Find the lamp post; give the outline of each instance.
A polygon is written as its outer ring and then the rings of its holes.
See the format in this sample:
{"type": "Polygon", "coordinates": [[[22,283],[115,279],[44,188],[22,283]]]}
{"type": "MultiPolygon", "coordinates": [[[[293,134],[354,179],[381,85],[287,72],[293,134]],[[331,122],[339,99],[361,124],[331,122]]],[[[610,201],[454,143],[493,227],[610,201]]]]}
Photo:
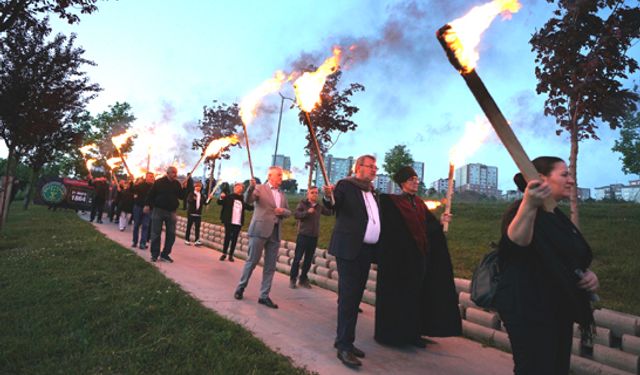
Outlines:
{"type": "Polygon", "coordinates": [[[278,94],[280,95],[281,99],[281,105],[280,109],[279,116],[277,131],[277,135],[276,139],[275,150],[273,156],[273,160],[272,165],[275,166],[276,164],[276,157],[278,150],[279,139],[281,124],[282,117],[283,111],[283,107],[285,99],[289,100],[293,103],[291,107],[292,109],[295,104],[295,99],[290,98],[283,95],[279,92],[278,94]]]}

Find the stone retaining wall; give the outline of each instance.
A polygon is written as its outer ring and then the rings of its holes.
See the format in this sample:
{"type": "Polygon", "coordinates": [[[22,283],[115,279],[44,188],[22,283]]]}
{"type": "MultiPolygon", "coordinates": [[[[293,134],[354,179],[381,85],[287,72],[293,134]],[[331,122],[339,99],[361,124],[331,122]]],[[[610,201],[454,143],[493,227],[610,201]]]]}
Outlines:
{"type": "MultiPolygon", "coordinates": [[[[580,375],[609,374],[640,374],[640,317],[600,308],[594,315],[597,327],[593,345],[585,346],[580,344],[578,327],[574,327],[574,340],[571,359],[571,372],[580,375]]],[[[469,338],[498,348],[510,352],[510,344],[506,330],[498,314],[478,307],[470,300],[470,280],[455,278],[455,284],[459,297],[460,311],[463,318],[463,335],[469,338]]],[[[309,274],[309,279],[317,286],[337,292],[338,280],[336,260],[323,249],[316,249],[315,255],[309,274]]],[[[201,241],[208,247],[221,251],[224,237],[224,226],[202,222],[201,241]]],[[[290,265],[294,256],[295,242],[281,241],[276,267],[278,271],[289,275],[290,265]]],[[[376,266],[372,265],[362,302],[375,305],[376,266]]],[[[241,259],[247,259],[248,239],[246,232],[241,232],[234,255],[241,259]]],[[[186,218],[178,216],[177,235],[183,237],[186,230],[186,218]]]]}

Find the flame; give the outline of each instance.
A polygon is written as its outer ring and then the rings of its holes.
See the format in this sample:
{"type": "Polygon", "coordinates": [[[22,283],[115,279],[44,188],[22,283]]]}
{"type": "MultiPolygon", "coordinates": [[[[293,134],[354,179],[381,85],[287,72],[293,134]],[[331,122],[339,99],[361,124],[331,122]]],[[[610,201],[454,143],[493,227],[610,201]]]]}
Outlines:
{"type": "Polygon", "coordinates": [[[465,125],[465,131],[462,138],[452,148],[449,153],[450,164],[457,166],[462,165],[467,157],[471,155],[477,151],[488,136],[492,133],[492,128],[485,116],[477,115],[474,122],[467,122],[465,125]]]}
{"type": "Polygon", "coordinates": [[[217,155],[222,150],[226,147],[230,145],[234,145],[239,143],[239,139],[237,135],[233,135],[231,136],[222,138],[211,141],[205,150],[204,149],[203,155],[210,157],[217,155]]]}
{"type": "Polygon", "coordinates": [[[113,157],[111,158],[106,160],[106,164],[108,165],[111,170],[113,170],[118,167],[119,167],[122,162],[122,160],[118,157],[113,157]]]}
{"type": "Polygon", "coordinates": [[[521,4],[516,0],[496,0],[473,8],[464,16],[449,23],[450,29],[444,33],[444,38],[448,46],[454,53],[458,61],[463,67],[462,73],[469,73],[474,69],[479,59],[479,54],[477,50],[482,34],[490,25],[497,15],[502,13],[504,17],[510,17],[512,13],[516,13],[521,8],[521,4]]]}
{"type": "Polygon", "coordinates": [[[98,146],[94,143],[90,143],[92,144],[89,144],[79,148],[79,151],[83,156],[84,157],[93,149],[97,147],[98,146]]]}
{"type": "Polygon", "coordinates": [[[126,144],[129,138],[130,138],[135,134],[130,128],[123,133],[118,135],[111,138],[112,142],[116,149],[120,152],[121,147],[126,144]]]}
{"type": "Polygon", "coordinates": [[[424,200],[425,205],[427,206],[428,210],[434,210],[441,206],[442,204],[442,202],[441,201],[433,200],[424,200]]]}
{"type": "Polygon", "coordinates": [[[85,164],[88,171],[90,172],[94,165],[96,161],[96,159],[87,159],[85,164]]]}
{"type": "Polygon", "coordinates": [[[294,88],[298,106],[306,112],[311,112],[321,101],[320,94],[326,81],[327,76],[333,73],[339,69],[339,63],[342,51],[339,47],[334,47],[333,52],[333,56],[326,59],[322,65],[314,72],[306,72],[294,82],[294,88]]]}
{"type": "Polygon", "coordinates": [[[289,180],[294,179],[294,175],[292,171],[282,169],[283,175],[282,179],[285,180],[289,180]]]}
{"type": "Polygon", "coordinates": [[[291,79],[291,76],[287,77],[283,71],[277,71],[274,77],[265,81],[248,94],[242,101],[240,105],[240,115],[244,124],[246,125],[252,122],[256,116],[258,107],[263,97],[271,93],[277,92],[284,83],[291,79]]]}

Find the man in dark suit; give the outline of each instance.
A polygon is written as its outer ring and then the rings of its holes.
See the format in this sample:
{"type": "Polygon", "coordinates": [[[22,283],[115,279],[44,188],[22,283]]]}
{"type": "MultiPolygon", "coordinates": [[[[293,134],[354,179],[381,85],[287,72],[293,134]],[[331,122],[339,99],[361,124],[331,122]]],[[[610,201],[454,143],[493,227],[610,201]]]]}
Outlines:
{"type": "Polygon", "coordinates": [[[364,357],[365,353],[354,346],[358,307],[363,295],[370,268],[372,258],[380,233],[380,219],[377,200],[372,183],[376,176],[377,169],[375,156],[363,155],[356,160],[355,167],[355,175],[339,181],[334,188],[330,186],[325,186],[325,205],[330,208],[334,208],[336,215],[336,222],[329,247],[329,254],[336,257],[339,277],[338,282],[338,299],[337,334],[334,345],[337,350],[337,356],[347,367],[357,367],[363,365],[359,359],[364,357]],[[333,193],[334,203],[329,199],[333,193]]]}
{"type": "Polygon", "coordinates": [[[245,264],[241,278],[234,295],[235,299],[242,299],[244,290],[247,286],[252,273],[261,258],[264,248],[263,278],[258,303],[271,308],[279,308],[269,297],[273,277],[275,272],[279,246],[281,221],[291,215],[286,197],[279,189],[282,181],[282,169],[278,167],[270,167],[268,173],[268,180],[266,184],[257,185],[253,178],[246,193],[245,203],[254,205],[254,213],[248,230],[249,242],[249,251],[248,258],[245,264]]]}

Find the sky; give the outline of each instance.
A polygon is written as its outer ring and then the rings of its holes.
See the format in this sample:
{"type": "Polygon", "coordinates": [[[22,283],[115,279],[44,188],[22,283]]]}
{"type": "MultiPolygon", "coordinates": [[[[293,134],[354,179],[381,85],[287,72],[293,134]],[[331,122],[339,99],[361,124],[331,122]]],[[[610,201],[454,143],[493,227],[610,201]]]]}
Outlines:
{"type": "MultiPolygon", "coordinates": [[[[357,81],[367,89],[355,94],[351,102],[361,109],[352,119],[359,125],[356,130],[342,135],[329,152],[336,158],[374,153],[382,166],[385,153],[395,145],[405,144],[415,160],[425,162],[425,184],[446,177],[450,150],[463,135],[466,123],[483,114],[463,80],[449,63],[435,37],[435,31],[448,22],[463,15],[481,1],[356,0],[323,2],[315,1],[222,1],[186,0],[180,1],[122,0],[101,2],[97,13],[82,16],[79,25],[68,25],[53,19],[54,31],[77,34],[76,44],[86,51],[84,56],[98,65],[86,69],[90,78],[104,89],[88,108],[95,116],[117,101],[130,103],[137,119],[133,126],[140,132],[138,145],[129,157],[132,163],[146,161],[146,148],[143,141],[150,128],[165,136],[151,160],[152,165],[162,165],[177,157],[184,163],[184,171],[190,170],[200,153],[190,148],[191,140],[200,136],[195,124],[202,118],[203,107],[212,105],[214,100],[226,103],[238,102],[254,88],[280,70],[290,72],[298,62],[318,64],[331,55],[332,45],[357,46],[360,56],[349,62],[343,71],[342,85],[357,81]]],[[[522,9],[508,21],[498,17],[483,36],[477,70],[531,158],[541,155],[556,155],[568,160],[569,146],[568,134],[556,135],[554,119],[543,116],[544,96],[537,95],[534,58],[529,41],[531,35],[551,17],[552,7],[543,0],[522,1],[522,9]]],[[[604,125],[599,128],[600,141],[587,140],[579,145],[578,180],[580,186],[592,188],[613,183],[626,183],[638,176],[622,174],[619,155],[610,150],[619,134],[604,125]]],[[[264,179],[274,150],[280,98],[275,94],[265,98],[257,119],[248,128],[255,175],[264,179]]],[[[300,183],[306,181],[304,148],[306,129],[297,120],[297,111],[285,103],[278,152],[291,157],[294,174],[300,183]]],[[[512,176],[518,171],[507,152],[494,135],[490,135],[478,150],[465,160],[499,167],[499,189],[513,189],[512,176]]],[[[243,180],[249,177],[246,149],[234,148],[230,160],[222,163],[223,176],[243,180]]],[[[635,45],[629,53],[640,60],[640,45],[635,45]]],[[[289,84],[280,91],[286,96],[294,97],[289,84]]]]}

